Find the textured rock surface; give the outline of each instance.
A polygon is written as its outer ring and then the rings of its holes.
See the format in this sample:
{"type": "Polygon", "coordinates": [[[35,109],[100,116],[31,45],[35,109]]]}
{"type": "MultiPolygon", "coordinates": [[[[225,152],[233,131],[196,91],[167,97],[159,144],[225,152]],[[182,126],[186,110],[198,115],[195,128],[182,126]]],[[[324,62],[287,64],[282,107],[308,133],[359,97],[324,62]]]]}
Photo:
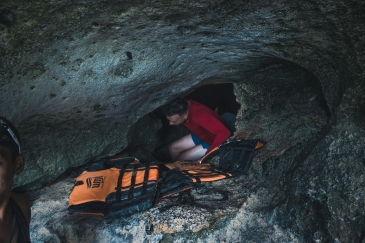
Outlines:
{"type": "MultiPolygon", "coordinates": [[[[1,90],[2,114],[21,124],[21,132],[31,126],[36,126],[34,133],[41,132],[41,127],[35,125],[41,122],[56,129],[66,118],[91,122],[110,117],[126,122],[126,130],[143,115],[161,105],[171,98],[205,82],[229,81],[242,82],[246,71],[263,71],[273,63],[286,61],[298,64],[310,70],[320,81],[329,107],[334,110],[339,103],[344,88],[363,78],[364,49],[363,44],[363,3],[356,1],[304,3],[285,1],[269,4],[264,1],[237,2],[233,1],[201,1],[195,3],[180,1],[141,1],[137,4],[123,1],[111,3],[102,1],[52,2],[36,3],[5,1],[1,8],[2,43],[1,48],[1,90]]],[[[65,159],[61,170],[51,169],[41,172],[51,179],[69,165],[83,164],[90,157],[109,155],[96,150],[93,154],[81,155],[77,160],[65,159]]],[[[121,141],[115,142],[116,138],[111,137],[109,151],[122,150],[126,145],[126,131],[120,131],[121,141]]],[[[57,140],[67,143],[74,134],[72,130],[57,135],[57,140]]],[[[70,126],[76,131],[85,130],[84,124],[76,122],[70,126]]],[[[28,160],[31,165],[48,163],[49,157],[43,160],[28,160]]],[[[38,157],[35,151],[27,149],[30,158],[38,157]]],[[[52,144],[53,136],[40,141],[52,144]]]]}
{"type": "Polygon", "coordinates": [[[67,210],[68,200],[68,196],[71,191],[73,184],[72,177],[61,182],[55,184],[43,190],[39,190],[29,196],[36,199],[32,207],[32,216],[34,220],[31,223],[31,234],[32,242],[123,242],[144,242],[147,238],[156,243],[161,238],[161,234],[150,235],[146,235],[146,229],[149,224],[148,219],[142,215],[137,215],[124,219],[104,220],[103,217],[96,216],[68,214],[67,210]]]}
{"type": "Polygon", "coordinates": [[[341,1],[322,0],[314,2],[292,1],[130,1],[16,1],[4,0],[0,5],[0,113],[14,121],[18,126],[23,138],[23,148],[28,160],[25,173],[16,179],[16,185],[28,190],[38,188],[59,178],[58,182],[43,188],[26,192],[33,198],[32,241],[37,242],[318,242],[364,242],[365,236],[364,186],[365,162],[364,146],[365,106],[365,58],[365,3],[359,0],[341,1]],[[175,97],[184,95],[203,84],[233,82],[236,97],[241,106],[237,118],[237,138],[262,138],[269,143],[256,155],[251,172],[246,176],[211,184],[193,191],[194,201],[182,206],[166,199],[148,212],[128,218],[108,221],[92,217],[76,217],[66,213],[67,197],[73,181],[64,172],[97,158],[119,154],[151,159],[146,154],[154,147],[163,142],[154,136],[160,128],[159,119],[149,113],[175,97]],[[213,200],[219,198],[221,189],[228,194],[228,199],[220,204],[213,200]],[[157,228],[148,235],[146,229],[150,224],[157,228]],[[177,220],[182,227],[170,225],[177,220]]]}

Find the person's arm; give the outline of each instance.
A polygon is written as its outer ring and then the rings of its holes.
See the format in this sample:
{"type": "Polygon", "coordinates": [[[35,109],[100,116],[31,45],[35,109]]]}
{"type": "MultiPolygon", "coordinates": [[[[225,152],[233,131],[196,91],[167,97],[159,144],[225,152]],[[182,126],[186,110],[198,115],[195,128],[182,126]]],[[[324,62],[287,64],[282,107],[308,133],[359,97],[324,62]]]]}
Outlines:
{"type": "Polygon", "coordinates": [[[220,145],[224,142],[230,137],[231,133],[225,125],[218,119],[214,116],[207,112],[201,112],[198,114],[196,114],[197,116],[195,120],[197,124],[198,124],[208,131],[215,135],[215,138],[213,142],[210,146],[206,153],[208,153],[216,147],[220,145]]]}
{"type": "Polygon", "coordinates": [[[13,192],[12,191],[11,196],[15,201],[18,205],[22,211],[24,216],[27,221],[28,225],[30,224],[31,214],[30,203],[28,198],[23,194],[13,192]]]}

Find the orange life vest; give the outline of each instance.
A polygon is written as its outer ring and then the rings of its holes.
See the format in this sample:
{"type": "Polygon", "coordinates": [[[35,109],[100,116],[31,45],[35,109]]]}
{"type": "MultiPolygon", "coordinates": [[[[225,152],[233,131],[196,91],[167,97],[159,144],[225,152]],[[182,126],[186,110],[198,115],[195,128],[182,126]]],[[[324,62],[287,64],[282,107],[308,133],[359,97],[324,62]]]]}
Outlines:
{"type": "Polygon", "coordinates": [[[194,181],[192,182],[210,182],[232,177],[232,174],[217,170],[207,163],[200,163],[199,161],[195,162],[184,161],[182,162],[178,161],[173,163],[165,164],[165,166],[172,170],[177,169],[181,171],[181,173],[189,177],[194,181]]]}
{"type": "Polygon", "coordinates": [[[72,213],[76,212],[81,213],[96,213],[108,216],[124,216],[145,210],[153,206],[155,202],[159,175],[159,168],[157,163],[150,163],[142,164],[137,161],[130,163],[124,164],[122,168],[112,168],[96,171],[85,171],[75,179],[75,184],[69,198],[68,210],[72,213]]]}
{"type": "Polygon", "coordinates": [[[173,194],[184,192],[192,188],[194,185],[205,182],[210,182],[228,178],[247,172],[251,164],[254,154],[254,150],[258,149],[264,146],[264,142],[260,140],[231,140],[233,141],[228,141],[217,147],[212,150],[198,161],[179,161],[172,163],[164,164],[170,171],[163,172],[160,184],[160,197],[162,198],[167,197],[173,194]],[[220,163],[218,167],[214,167],[209,163],[215,156],[219,156],[220,163]]]}

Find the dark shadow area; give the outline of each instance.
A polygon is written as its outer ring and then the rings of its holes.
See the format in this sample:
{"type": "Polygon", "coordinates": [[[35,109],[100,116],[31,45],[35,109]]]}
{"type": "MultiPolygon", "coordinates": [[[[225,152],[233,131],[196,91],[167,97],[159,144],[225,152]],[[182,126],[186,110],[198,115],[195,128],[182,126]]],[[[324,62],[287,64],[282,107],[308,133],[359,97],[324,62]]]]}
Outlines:
{"type": "MultiPolygon", "coordinates": [[[[183,125],[177,126],[170,126],[163,112],[163,107],[161,106],[143,117],[132,126],[128,134],[128,147],[115,156],[133,156],[138,158],[141,162],[155,160],[157,159],[162,162],[172,162],[168,150],[168,145],[174,141],[189,133],[188,129],[183,125]],[[159,151],[159,156],[156,155],[155,151],[159,151]]],[[[225,83],[221,84],[210,84],[199,87],[182,97],[188,99],[192,99],[199,102],[216,111],[220,115],[228,112],[237,115],[240,105],[236,100],[234,93],[234,88],[232,83],[225,83]]]]}
{"type": "MultiPolygon", "coordinates": [[[[236,101],[236,97],[234,94],[234,88],[232,83],[224,83],[222,84],[210,84],[199,87],[183,97],[183,98],[187,99],[191,99],[203,104],[211,109],[216,111],[220,115],[228,112],[236,115],[241,105],[236,101]]],[[[187,129],[183,126],[176,127],[169,125],[168,121],[162,111],[162,106],[153,112],[161,121],[162,125],[161,129],[157,132],[157,136],[159,137],[163,144],[169,143],[175,140],[188,133],[187,129]],[[182,135],[175,138],[174,134],[182,135]]]]}
{"type": "Polygon", "coordinates": [[[187,95],[186,94],[185,98],[192,99],[201,103],[214,110],[216,110],[219,115],[221,115],[227,112],[233,113],[233,114],[237,115],[237,112],[240,107],[240,103],[237,103],[236,98],[234,94],[234,88],[232,83],[226,83],[224,84],[212,84],[203,86],[196,89],[187,95]]]}

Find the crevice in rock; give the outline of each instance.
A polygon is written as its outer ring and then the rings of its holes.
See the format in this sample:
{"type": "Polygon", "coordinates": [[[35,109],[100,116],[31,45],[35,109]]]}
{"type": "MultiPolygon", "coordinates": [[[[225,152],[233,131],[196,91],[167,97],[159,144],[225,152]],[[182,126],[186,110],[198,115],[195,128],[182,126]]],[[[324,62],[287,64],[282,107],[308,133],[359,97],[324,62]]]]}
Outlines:
{"type": "Polygon", "coordinates": [[[309,142],[308,143],[299,154],[299,155],[294,158],[293,162],[290,166],[290,167],[284,174],[285,178],[288,174],[291,181],[293,173],[297,170],[308,157],[321,140],[325,138],[330,132],[335,123],[335,121],[332,116],[332,118],[327,119],[327,123],[323,128],[317,135],[315,139],[309,142]]]}
{"type": "MultiPolygon", "coordinates": [[[[284,204],[291,205],[294,209],[299,205],[306,205],[305,209],[302,209],[302,213],[298,210],[295,214],[287,218],[295,217],[297,221],[298,217],[302,217],[303,211],[310,210],[306,219],[302,218],[299,221],[304,224],[302,227],[306,227],[305,231],[301,227],[293,226],[290,228],[297,229],[300,235],[307,241],[316,240],[318,239],[324,242],[331,240],[331,235],[327,226],[331,217],[330,211],[325,204],[326,199],[320,200],[316,200],[308,196],[301,201],[297,198],[298,196],[302,197],[307,196],[302,194],[296,195],[297,184],[293,183],[293,179],[299,168],[303,166],[304,163],[312,153],[319,143],[330,133],[332,128],[336,123],[336,116],[332,115],[331,117],[328,117],[326,125],[318,133],[315,138],[307,143],[296,157],[294,157],[293,162],[289,165],[289,169],[280,176],[279,180],[284,189],[286,197],[289,197],[288,200],[282,201],[282,205],[276,205],[277,207],[284,206],[284,204]]],[[[285,228],[284,220],[283,218],[281,225],[285,228]]],[[[292,210],[289,206],[286,211],[290,211],[292,210]]]]}
{"type": "MultiPolygon", "coordinates": [[[[309,235],[314,234],[313,227],[308,228],[307,222],[328,222],[330,213],[324,200],[310,198],[305,204],[296,200],[297,194],[305,196],[305,188],[298,189],[299,181],[298,177],[303,180],[309,180],[310,175],[305,175],[301,178],[299,169],[303,169],[310,156],[314,154],[320,143],[324,141],[336,123],[336,115],[331,113],[323,92],[320,82],[313,73],[296,64],[280,60],[268,60],[267,64],[252,72],[250,71],[247,75],[251,83],[237,83],[237,93],[243,108],[241,112],[243,119],[239,120],[239,136],[246,138],[261,138],[268,142],[267,146],[257,155],[253,164],[253,172],[259,180],[264,180],[264,186],[257,187],[248,197],[262,195],[260,205],[254,206],[256,211],[273,215],[270,220],[285,228],[287,224],[292,224],[289,228],[294,229],[299,236],[304,236],[306,242],[313,240],[309,235]],[[304,220],[301,216],[305,210],[312,212],[310,219],[304,220]],[[298,228],[294,227],[296,220],[301,221],[304,225],[298,228]],[[292,211],[297,212],[292,216],[287,214],[292,211]],[[303,230],[306,226],[309,230],[303,230]]],[[[330,233],[322,224],[319,238],[326,239],[330,238],[330,233]]]]}
{"type": "MultiPolygon", "coordinates": [[[[150,155],[154,148],[159,147],[166,147],[170,143],[179,138],[189,133],[189,131],[182,125],[177,127],[168,125],[168,121],[162,112],[162,107],[159,107],[138,120],[135,124],[133,124],[128,133],[128,146],[115,156],[135,156],[143,162],[154,160],[157,159],[150,155]]],[[[236,115],[240,105],[236,100],[234,93],[234,88],[232,83],[221,83],[217,84],[207,84],[191,90],[182,97],[192,99],[197,101],[216,111],[220,115],[227,112],[232,113],[236,115]]],[[[164,158],[169,159],[168,155],[165,150],[164,158]]]]}
{"type": "MultiPolygon", "coordinates": [[[[218,84],[207,84],[192,90],[182,97],[185,98],[192,99],[201,103],[205,105],[211,109],[216,111],[220,115],[226,112],[229,112],[237,115],[238,109],[240,108],[240,104],[236,101],[236,97],[234,93],[234,88],[232,83],[222,83],[218,84]]],[[[176,136],[171,138],[171,134],[178,133],[180,129],[182,134],[189,132],[182,126],[177,127],[173,126],[170,126],[162,111],[160,107],[154,111],[157,117],[161,120],[162,126],[160,130],[158,131],[158,135],[164,143],[169,143],[182,136],[176,136]]]]}

